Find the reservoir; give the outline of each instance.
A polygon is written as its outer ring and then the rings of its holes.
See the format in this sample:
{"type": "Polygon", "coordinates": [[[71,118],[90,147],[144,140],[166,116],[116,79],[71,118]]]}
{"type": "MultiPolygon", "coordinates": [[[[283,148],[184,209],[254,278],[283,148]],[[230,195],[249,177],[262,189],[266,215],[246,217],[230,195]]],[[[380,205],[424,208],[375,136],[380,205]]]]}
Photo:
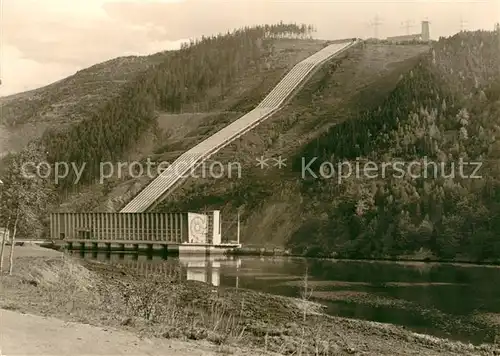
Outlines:
{"type": "Polygon", "coordinates": [[[222,287],[250,289],[273,294],[300,298],[307,284],[309,300],[324,304],[326,312],[332,315],[400,325],[417,332],[476,344],[495,341],[495,335],[500,335],[500,267],[444,263],[327,260],[285,257],[185,256],[164,258],[146,255],[98,253],[74,254],[82,258],[98,260],[119,266],[130,268],[144,276],[151,274],[163,274],[168,277],[199,281],[222,287]]]}

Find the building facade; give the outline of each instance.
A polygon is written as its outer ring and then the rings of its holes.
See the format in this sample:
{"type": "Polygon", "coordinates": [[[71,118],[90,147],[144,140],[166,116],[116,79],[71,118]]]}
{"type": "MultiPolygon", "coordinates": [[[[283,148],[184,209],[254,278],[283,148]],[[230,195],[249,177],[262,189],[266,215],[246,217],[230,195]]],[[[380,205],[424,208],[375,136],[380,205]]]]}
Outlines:
{"type": "Polygon", "coordinates": [[[221,244],[221,227],[220,210],[201,214],[188,212],[184,213],[179,212],[171,213],[53,213],[50,217],[50,235],[52,240],[110,242],[167,242],[175,244],[208,244],[217,245],[221,244]]]}

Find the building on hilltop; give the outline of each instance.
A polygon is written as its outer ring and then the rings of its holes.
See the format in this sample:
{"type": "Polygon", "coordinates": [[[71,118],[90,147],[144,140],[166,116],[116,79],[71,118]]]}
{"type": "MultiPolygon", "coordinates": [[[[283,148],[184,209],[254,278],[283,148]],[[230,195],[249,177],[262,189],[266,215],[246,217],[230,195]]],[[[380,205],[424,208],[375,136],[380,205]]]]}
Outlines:
{"type": "Polygon", "coordinates": [[[428,21],[422,21],[421,33],[415,34],[405,35],[401,35],[397,36],[387,37],[387,40],[391,42],[408,42],[417,41],[428,42],[430,39],[430,22],[428,21]]]}
{"type": "Polygon", "coordinates": [[[397,36],[387,37],[387,40],[393,42],[405,42],[418,41],[422,41],[422,35],[420,34],[412,34],[410,35],[401,35],[397,36]]]}
{"type": "Polygon", "coordinates": [[[422,21],[421,34],[421,40],[426,42],[430,41],[430,22],[426,20],[427,21],[422,21]]]}

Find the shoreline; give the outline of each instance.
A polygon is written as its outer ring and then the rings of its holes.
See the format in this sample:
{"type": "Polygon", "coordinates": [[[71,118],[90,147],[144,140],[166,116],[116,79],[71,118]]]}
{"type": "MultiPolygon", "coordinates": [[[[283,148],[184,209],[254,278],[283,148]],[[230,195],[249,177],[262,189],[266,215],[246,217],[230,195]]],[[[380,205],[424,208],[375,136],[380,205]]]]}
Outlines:
{"type": "MultiPolygon", "coordinates": [[[[490,267],[500,267],[500,259],[496,260],[475,261],[464,259],[442,259],[431,257],[422,258],[417,256],[413,257],[412,256],[367,258],[328,257],[322,256],[310,256],[291,253],[281,248],[272,248],[258,247],[248,249],[244,248],[230,250],[222,255],[226,256],[245,257],[286,257],[310,259],[325,260],[353,262],[380,262],[409,263],[413,262],[418,263],[441,264],[460,265],[490,267]]],[[[86,253],[95,252],[99,253],[130,254],[161,256],[177,256],[177,254],[149,253],[145,251],[124,251],[92,250],[84,250],[74,249],[73,252],[83,251],[86,253]]],[[[63,246],[53,242],[51,243],[43,243],[39,245],[43,248],[50,249],[61,252],[63,246]]]]}
{"type": "Polygon", "coordinates": [[[78,260],[59,252],[38,247],[21,247],[17,249],[14,276],[2,276],[3,291],[0,308],[59,318],[63,320],[131,331],[150,338],[192,340],[204,340],[214,344],[285,354],[303,351],[303,355],[314,354],[315,349],[322,348],[324,354],[404,355],[417,352],[428,355],[491,355],[500,351],[499,345],[485,344],[477,346],[412,332],[402,327],[393,325],[326,315],[323,305],[304,299],[284,297],[242,289],[215,287],[201,282],[189,281],[185,282],[169,278],[140,277],[125,269],[113,267],[105,263],[78,260]]]}
{"type": "Polygon", "coordinates": [[[410,262],[429,263],[452,264],[459,264],[475,266],[483,266],[500,267],[500,259],[498,260],[475,261],[464,259],[442,259],[430,257],[422,258],[417,256],[413,257],[409,256],[396,257],[360,258],[332,257],[317,256],[311,255],[312,256],[289,253],[282,249],[268,249],[263,247],[261,248],[252,248],[248,250],[243,249],[236,249],[228,252],[227,255],[234,256],[251,256],[274,257],[287,257],[302,258],[324,260],[349,261],[352,262],[410,262]]]}

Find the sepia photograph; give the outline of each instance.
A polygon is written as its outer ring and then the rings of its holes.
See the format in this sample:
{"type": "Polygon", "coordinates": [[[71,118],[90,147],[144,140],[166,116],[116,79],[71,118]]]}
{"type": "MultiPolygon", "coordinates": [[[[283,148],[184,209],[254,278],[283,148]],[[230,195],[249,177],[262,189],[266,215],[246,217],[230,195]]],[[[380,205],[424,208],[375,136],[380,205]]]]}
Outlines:
{"type": "Polygon", "coordinates": [[[500,356],[500,1],[491,0],[0,0],[0,356],[344,356],[388,356],[403,355],[500,356]]]}

